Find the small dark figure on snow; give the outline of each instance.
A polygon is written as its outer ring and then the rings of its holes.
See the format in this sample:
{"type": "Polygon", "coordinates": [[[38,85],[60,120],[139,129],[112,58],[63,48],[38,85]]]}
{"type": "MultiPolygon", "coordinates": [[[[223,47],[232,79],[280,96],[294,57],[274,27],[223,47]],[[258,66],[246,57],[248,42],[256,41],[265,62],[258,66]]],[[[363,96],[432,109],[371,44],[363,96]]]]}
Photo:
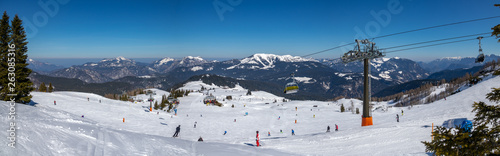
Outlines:
{"type": "Polygon", "coordinates": [[[327,126],[327,131],[325,132],[330,132],[330,126],[327,126]]]}
{"type": "Polygon", "coordinates": [[[236,119],[234,119],[234,122],[236,122],[236,119]]]}
{"type": "Polygon", "coordinates": [[[80,116],[83,118],[84,118],[84,115],[80,116]]]}
{"type": "Polygon", "coordinates": [[[101,103],[101,100],[99,100],[99,103],[101,103]]]}
{"type": "Polygon", "coordinates": [[[198,140],[198,142],[203,142],[203,140],[201,136],[200,137],[198,140]]]}
{"type": "Polygon", "coordinates": [[[56,101],[54,101],[54,105],[56,105],[56,101]]]}
{"type": "Polygon", "coordinates": [[[197,122],[194,123],[194,128],[196,128],[196,126],[197,122]]]}
{"type": "Polygon", "coordinates": [[[292,135],[295,135],[293,128],[291,131],[292,131],[292,135]]]}
{"type": "Polygon", "coordinates": [[[403,116],[404,111],[402,110],[401,109],[402,115],[403,116]]]}
{"type": "Polygon", "coordinates": [[[338,131],[338,126],[339,125],[335,124],[335,131],[338,131]]]}
{"type": "Polygon", "coordinates": [[[268,132],[268,136],[270,136],[271,135],[269,131],[268,132]]]}
{"type": "Polygon", "coordinates": [[[280,133],[283,133],[281,129],[280,128],[280,133]]]}
{"type": "Polygon", "coordinates": [[[178,135],[180,131],[180,124],[176,129],[175,133],[174,133],[173,137],[178,137],[178,135]]]}
{"type": "Polygon", "coordinates": [[[397,122],[399,122],[399,115],[397,113],[396,116],[397,122]]]}
{"type": "Polygon", "coordinates": [[[226,135],[227,133],[227,131],[225,131],[223,135],[226,135]]]}

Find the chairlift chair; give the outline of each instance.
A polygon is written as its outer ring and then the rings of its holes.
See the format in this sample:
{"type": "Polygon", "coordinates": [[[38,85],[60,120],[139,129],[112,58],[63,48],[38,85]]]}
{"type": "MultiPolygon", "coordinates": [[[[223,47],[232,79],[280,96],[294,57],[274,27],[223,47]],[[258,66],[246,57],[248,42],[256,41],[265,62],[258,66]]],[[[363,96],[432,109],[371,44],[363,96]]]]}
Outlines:
{"type": "Polygon", "coordinates": [[[287,83],[285,87],[284,93],[287,94],[293,94],[298,92],[299,87],[297,83],[296,83],[294,78],[294,74],[292,72],[291,76],[292,74],[292,82],[287,83]]]}
{"type": "Polygon", "coordinates": [[[481,47],[481,39],[484,37],[479,37],[477,38],[479,41],[479,54],[475,60],[475,63],[481,63],[483,62],[485,57],[481,47]]]}

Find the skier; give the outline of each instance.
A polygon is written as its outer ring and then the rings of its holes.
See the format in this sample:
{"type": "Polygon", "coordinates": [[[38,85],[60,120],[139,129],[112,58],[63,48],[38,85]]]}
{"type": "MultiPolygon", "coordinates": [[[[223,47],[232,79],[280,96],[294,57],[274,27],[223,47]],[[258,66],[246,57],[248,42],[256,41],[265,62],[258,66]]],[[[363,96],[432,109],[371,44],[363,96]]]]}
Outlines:
{"type": "Polygon", "coordinates": [[[399,115],[397,113],[396,116],[397,122],[399,122],[399,115]]]}
{"type": "Polygon", "coordinates": [[[269,131],[268,132],[268,136],[270,136],[271,135],[269,131]]]}
{"type": "Polygon", "coordinates": [[[234,119],[234,122],[236,122],[236,119],[234,119]]]}
{"type": "Polygon", "coordinates": [[[226,135],[227,133],[227,131],[225,131],[223,135],[226,135]]]}
{"type": "Polygon", "coordinates": [[[99,103],[101,103],[101,100],[99,100],[99,103]]]}
{"type": "Polygon", "coordinates": [[[198,140],[198,142],[203,142],[203,140],[201,136],[200,137],[198,140]]]}
{"type": "Polygon", "coordinates": [[[330,126],[327,126],[327,131],[325,132],[330,132],[330,126]]]}
{"type": "Polygon", "coordinates": [[[401,109],[402,115],[403,116],[404,111],[402,110],[401,109]]]}
{"type": "Polygon", "coordinates": [[[197,122],[195,120],[194,127],[195,129],[196,127],[197,122]]]}
{"type": "Polygon", "coordinates": [[[279,121],[280,119],[280,115],[278,119],[279,121]]]}
{"type": "Polygon", "coordinates": [[[173,137],[178,137],[178,133],[180,132],[180,124],[176,129],[175,133],[174,133],[173,137]]]}
{"type": "Polygon", "coordinates": [[[297,112],[297,107],[295,107],[295,108],[297,112]]]}
{"type": "Polygon", "coordinates": [[[256,131],[256,145],[257,147],[260,146],[259,141],[260,140],[259,137],[259,131],[256,131]]]}
{"type": "Polygon", "coordinates": [[[283,133],[281,129],[280,128],[280,133],[283,133]]]}
{"type": "Polygon", "coordinates": [[[56,101],[54,99],[54,105],[56,105],[56,101]]]}
{"type": "Polygon", "coordinates": [[[89,98],[86,99],[89,101],[89,98]]]}
{"type": "Polygon", "coordinates": [[[335,131],[338,131],[338,125],[336,123],[335,126],[335,128],[336,126],[335,131]]]}
{"type": "Polygon", "coordinates": [[[295,135],[293,128],[291,131],[292,131],[292,135],[295,135]]]}
{"type": "Polygon", "coordinates": [[[177,109],[174,109],[175,115],[177,115],[177,109]]]}
{"type": "Polygon", "coordinates": [[[202,114],[200,114],[200,117],[202,117],[202,114]]]}
{"type": "Polygon", "coordinates": [[[84,115],[80,116],[83,118],[84,118],[84,115]]]}

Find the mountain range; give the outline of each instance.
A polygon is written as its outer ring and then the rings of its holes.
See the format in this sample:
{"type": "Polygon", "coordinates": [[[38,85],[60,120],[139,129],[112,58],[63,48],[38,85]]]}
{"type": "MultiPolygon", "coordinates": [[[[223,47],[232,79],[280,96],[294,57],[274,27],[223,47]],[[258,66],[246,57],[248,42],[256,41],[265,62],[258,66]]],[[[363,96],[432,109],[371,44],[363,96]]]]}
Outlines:
{"type": "MultiPolygon", "coordinates": [[[[181,59],[166,58],[155,61],[149,64],[137,62],[133,60],[122,57],[113,58],[57,70],[49,73],[39,71],[39,74],[55,77],[78,79],[88,84],[110,82],[127,83],[134,87],[154,87],[166,90],[193,77],[206,74],[216,75],[229,79],[237,80],[237,83],[266,84],[274,87],[262,87],[267,85],[257,85],[261,87],[245,86],[257,90],[264,90],[280,96],[295,99],[311,99],[324,100],[338,96],[355,97],[362,97],[363,79],[362,75],[363,67],[361,62],[355,62],[344,64],[337,59],[327,59],[319,60],[288,55],[262,54],[255,54],[246,58],[223,61],[207,61],[200,57],[187,56],[181,59]],[[300,86],[300,94],[286,95],[282,92],[282,88],[285,84],[294,81],[300,86]],[[290,76],[293,72],[294,77],[290,76]]],[[[396,58],[380,58],[372,60],[370,64],[373,94],[387,87],[415,80],[427,78],[431,72],[421,67],[423,65],[429,67],[432,63],[426,64],[418,63],[412,60],[395,57],[396,58]]],[[[458,59],[439,60],[439,64],[453,64],[458,59]]],[[[498,56],[488,55],[487,60],[498,56]]]]}

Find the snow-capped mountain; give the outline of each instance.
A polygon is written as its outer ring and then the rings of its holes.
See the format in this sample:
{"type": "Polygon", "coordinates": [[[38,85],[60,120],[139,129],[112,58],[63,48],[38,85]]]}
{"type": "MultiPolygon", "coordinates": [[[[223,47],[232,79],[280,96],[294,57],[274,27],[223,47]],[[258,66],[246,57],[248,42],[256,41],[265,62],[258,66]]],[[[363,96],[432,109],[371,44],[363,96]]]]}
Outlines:
{"type": "Polygon", "coordinates": [[[141,76],[155,74],[156,70],[147,66],[148,64],[138,63],[133,60],[127,59],[123,57],[116,57],[118,58],[104,59],[96,63],[92,62],[88,63],[78,66],[73,66],[69,68],[59,70],[52,72],[52,76],[71,78],[76,78],[88,83],[99,83],[106,82],[128,76],[141,76]]]}
{"type": "Polygon", "coordinates": [[[494,60],[496,61],[500,59],[500,56],[492,54],[488,55],[485,55],[485,59],[483,63],[475,63],[475,57],[449,57],[438,59],[428,62],[418,62],[420,66],[431,73],[438,72],[444,70],[450,70],[464,68],[470,68],[476,66],[480,66],[484,65],[485,62],[489,62],[494,60]]]}
{"type": "MultiPolygon", "coordinates": [[[[377,58],[370,61],[370,70],[372,78],[377,80],[382,79],[386,81],[392,81],[396,84],[407,82],[413,80],[421,79],[426,78],[429,74],[428,72],[419,66],[419,64],[411,60],[397,57],[392,58],[377,58]]],[[[363,73],[364,66],[362,62],[353,62],[346,64],[342,63],[340,59],[334,59],[330,60],[322,60],[321,62],[339,71],[340,72],[336,74],[350,80],[350,75],[353,73],[363,73]]]]}
{"type": "Polygon", "coordinates": [[[32,59],[28,59],[27,62],[29,65],[27,67],[32,70],[36,72],[43,73],[45,73],[60,69],[65,68],[62,66],[56,65],[43,62],[37,61],[32,59]]]}
{"type": "Polygon", "coordinates": [[[155,69],[160,73],[166,73],[176,68],[181,67],[187,67],[194,66],[202,64],[207,63],[209,62],[198,56],[196,57],[191,56],[187,56],[180,60],[178,60],[168,57],[161,59],[152,63],[150,66],[151,67],[155,69]]]}
{"type": "Polygon", "coordinates": [[[231,66],[225,69],[231,70],[232,69],[265,69],[274,68],[276,63],[283,62],[306,62],[310,61],[317,62],[317,60],[313,59],[308,59],[302,58],[298,56],[285,55],[279,56],[281,55],[267,54],[255,54],[251,56],[243,59],[238,64],[231,66]]]}

